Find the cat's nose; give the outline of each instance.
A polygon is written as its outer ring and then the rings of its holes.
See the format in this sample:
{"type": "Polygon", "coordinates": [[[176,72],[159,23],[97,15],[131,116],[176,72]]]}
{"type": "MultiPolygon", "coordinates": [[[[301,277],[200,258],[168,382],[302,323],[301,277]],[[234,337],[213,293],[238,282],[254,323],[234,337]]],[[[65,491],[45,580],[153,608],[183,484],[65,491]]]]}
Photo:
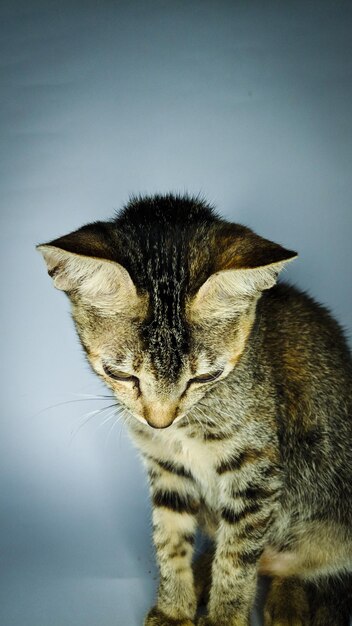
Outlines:
{"type": "Polygon", "coordinates": [[[155,428],[161,429],[166,428],[171,425],[176,417],[177,404],[173,402],[163,402],[156,401],[152,402],[144,403],[144,416],[149,425],[155,428]]]}

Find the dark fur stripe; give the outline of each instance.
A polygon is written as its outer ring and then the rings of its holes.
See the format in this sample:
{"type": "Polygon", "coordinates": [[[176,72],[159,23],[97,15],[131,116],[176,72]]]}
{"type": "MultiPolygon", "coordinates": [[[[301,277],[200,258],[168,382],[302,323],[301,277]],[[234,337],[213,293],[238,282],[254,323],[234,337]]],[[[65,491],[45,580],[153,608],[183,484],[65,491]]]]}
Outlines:
{"type": "Polygon", "coordinates": [[[248,515],[257,512],[261,509],[262,504],[259,502],[253,501],[251,502],[247,502],[244,509],[240,512],[236,512],[233,510],[227,507],[224,508],[221,513],[221,517],[227,522],[231,524],[237,523],[244,519],[248,515]]]}
{"type": "Polygon", "coordinates": [[[239,491],[235,491],[234,494],[235,497],[240,497],[246,500],[262,500],[270,497],[278,493],[281,490],[278,488],[271,488],[267,485],[258,485],[254,486],[252,485],[239,491]]]}
{"type": "Polygon", "coordinates": [[[233,456],[230,457],[221,463],[216,469],[217,473],[221,475],[226,472],[229,472],[241,469],[246,463],[253,463],[259,458],[261,454],[261,450],[255,450],[247,449],[242,451],[239,455],[233,456]]]}
{"type": "Polygon", "coordinates": [[[226,522],[231,523],[231,524],[235,522],[235,516],[234,512],[230,509],[226,507],[221,512],[221,516],[226,522]]]}
{"type": "Polygon", "coordinates": [[[269,476],[278,471],[278,458],[277,451],[270,445],[261,449],[254,449],[248,448],[224,460],[217,468],[217,472],[220,474],[227,472],[241,469],[245,464],[252,464],[260,460],[266,459],[272,462],[270,466],[262,469],[262,476],[269,476]]]}
{"type": "Polygon", "coordinates": [[[203,434],[203,439],[206,441],[219,441],[231,438],[232,437],[232,433],[224,432],[209,432],[203,434]]]}
{"type": "Polygon", "coordinates": [[[218,474],[223,474],[226,472],[231,472],[242,469],[246,464],[250,464],[254,463],[265,456],[269,457],[269,453],[265,450],[254,450],[248,449],[244,450],[235,456],[230,457],[218,465],[216,469],[218,474]]]}
{"type": "Polygon", "coordinates": [[[193,515],[196,514],[199,508],[199,504],[190,496],[186,495],[182,495],[175,491],[165,491],[157,490],[153,496],[153,502],[154,506],[167,508],[179,513],[188,513],[193,515]]]}
{"type": "Polygon", "coordinates": [[[271,511],[269,515],[262,519],[249,522],[242,528],[241,534],[239,538],[245,539],[249,537],[252,539],[259,540],[264,536],[272,522],[274,517],[273,511],[271,511]]]}
{"type": "Polygon", "coordinates": [[[160,477],[160,474],[153,469],[151,468],[149,468],[148,471],[149,478],[151,485],[153,485],[156,479],[160,477]]]}
{"type": "Polygon", "coordinates": [[[240,464],[239,457],[231,457],[225,461],[222,462],[216,469],[216,470],[218,474],[222,474],[226,472],[234,471],[240,467],[240,464]]]}
{"type": "Polygon", "coordinates": [[[263,548],[261,547],[256,546],[255,548],[248,549],[248,551],[238,554],[237,559],[238,559],[238,563],[242,566],[246,566],[253,565],[257,563],[263,551],[263,548]]]}
{"type": "Polygon", "coordinates": [[[280,470],[280,468],[276,465],[270,465],[266,467],[261,471],[261,477],[265,478],[269,478],[279,474],[280,470]]]}
{"type": "Polygon", "coordinates": [[[153,462],[160,466],[164,470],[177,475],[181,477],[190,479],[194,481],[193,475],[181,465],[176,464],[172,463],[174,462],[157,459],[153,457],[149,457],[153,462]]]}
{"type": "Polygon", "coordinates": [[[185,534],[183,535],[182,536],[182,540],[191,545],[194,545],[195,541],[195,539],[194,535],[190,534],[185,534]]]}

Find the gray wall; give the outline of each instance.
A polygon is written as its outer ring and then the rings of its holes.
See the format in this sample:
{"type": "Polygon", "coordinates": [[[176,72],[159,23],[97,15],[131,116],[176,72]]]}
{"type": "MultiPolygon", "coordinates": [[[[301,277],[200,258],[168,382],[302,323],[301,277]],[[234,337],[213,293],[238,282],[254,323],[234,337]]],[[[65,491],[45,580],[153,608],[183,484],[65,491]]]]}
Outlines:
{"type": "Polygon", "coordinates": [[[110,403],[83,395],[105,393],[85,363],[72,326],[65,297],[53,289],[34,246],[92,220],[110,217],[134,192],[201,191],[226,217],[249,225],[261,234],[301,252],[286,276],[330,306],[345,327],[351,329],[351,135],[352,16],[349,2],[254,2],[196,1],[47,2],[1,2],[2,51],[1,56],[1,153],[2,353],[1,478],[1,552],[0,623],[6,626],[139,626],[144,612],[152,601],[155,573],[149,535],[149,508],[144,476],[136,454],[119,424],[112,429],[108,410],[99,415],[89,413],[110,403]],[[89,420],[72,436],[84,419],[89,420]]]}

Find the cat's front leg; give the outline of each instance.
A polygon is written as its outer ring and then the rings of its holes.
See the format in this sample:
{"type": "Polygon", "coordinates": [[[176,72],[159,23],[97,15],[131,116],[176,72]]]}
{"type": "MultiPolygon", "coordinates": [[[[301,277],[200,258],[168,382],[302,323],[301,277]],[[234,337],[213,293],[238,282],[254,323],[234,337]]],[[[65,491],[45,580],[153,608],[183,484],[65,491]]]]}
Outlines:
{"type": "Polygon", "coordinates": [[[180,468],[167,464],[168,470],[163,469],[157,462],[150,462],[149,471],[153,509],[153,539],[155,544],[160,575],[157,604],[148,614],[145,621],[145,626],[192,626],[196,610],[196,596],[195,592],[192,565],[193,546],[196,528],[196,517],[199,507],[198,493],[193,478],[180,468]]]}
{"type": "Polygon", "coordinates": [[[264,467],[252,468],[245,475],[238,477],[237,473],[225,470],[226,464],[221,464],[224,470],[220,480],[221,502],[221,520],[217,535],[217,542],[212,571],[212,583],[208,608],[208,616],[199,620],[199,626],[248,626],[256,591],[258,563],[266,543],[269,531],[277,509],[277,500],[281,485],[275,467],[265,463],[264,467]]]}

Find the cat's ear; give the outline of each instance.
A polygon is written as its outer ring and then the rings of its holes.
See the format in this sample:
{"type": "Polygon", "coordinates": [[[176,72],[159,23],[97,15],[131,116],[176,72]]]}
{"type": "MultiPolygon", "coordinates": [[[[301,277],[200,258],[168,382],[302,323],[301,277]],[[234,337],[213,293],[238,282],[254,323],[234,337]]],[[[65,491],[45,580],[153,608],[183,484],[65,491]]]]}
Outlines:
{"type": "Polygon", "coordinates": [[[75,294],[84,302],[101,309],[110,309],[116,310],[134,302],[138,299],[135,286],[128,272],[123,266],[116,262],[104,257],[108,254],[103,235],[95,223],[92,228],[86,227],[47,244],[42,244],[37,246],[38,251],[42,254],[47,266],[48,273],[52,278],[55,287],[66,292],[70,295],[75,294]]]}
{"type": "Polygon", "coordinates": [[[232,225],[236,228],[232,242],[228,232],[217,243],[217,251],[214,271],[210,276],[201,286],[192,301],[191,306],[191,312],[206,317],[230,317],[247,307],[250,302],[259,297],[262,291],[269,289],[275,285],[278,275],[288,262],[297,257],[297,253],[286,249],[280,245],[259,236],[246,228],[232,225]]]}

